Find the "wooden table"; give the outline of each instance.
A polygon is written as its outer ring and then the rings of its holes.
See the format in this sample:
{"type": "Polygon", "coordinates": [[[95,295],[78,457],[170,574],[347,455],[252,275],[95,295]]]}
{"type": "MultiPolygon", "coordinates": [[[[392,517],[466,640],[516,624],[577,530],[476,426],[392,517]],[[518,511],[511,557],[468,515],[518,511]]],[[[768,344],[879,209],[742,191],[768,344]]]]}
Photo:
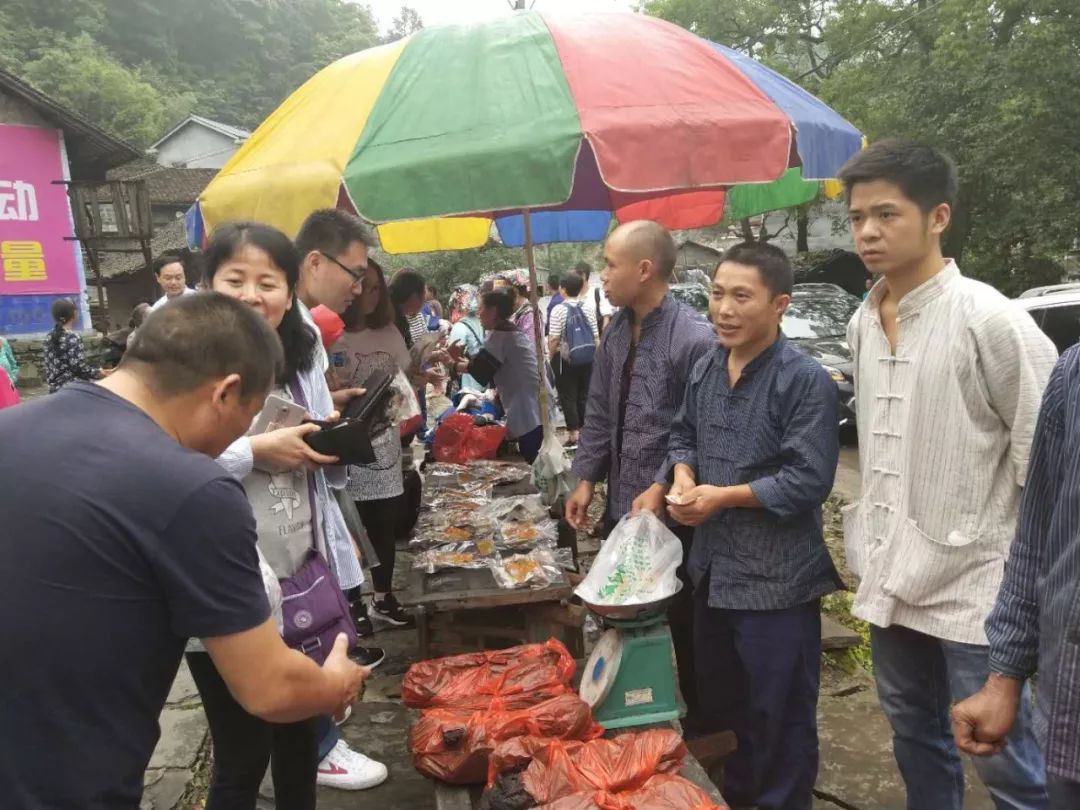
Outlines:
{"type": "MultiPolygon", "coordinates": [[[[584,609],[568,604],[574,588],[564,575],[561,581],[540,589],[501,589],[488,569],[448,569],[432,574],[414,568],[409,575],[407,590],[397,595],[401,605],[411,609],[416,618],[420,659],[548,640],[554,636],[567,644],[573,654],[580,654],[581,642],[580,631],[585,615],[584,609]]],[[[498,485],[493,488],[493,497],[500,498],[537,493],[527,476],[517,483],[498,485]]],[[[576,561],[576,532],[560,519],[558,546],[570,548],[576,561]]],[[[434,494],[453,479],[429,476],[426,491],[434,494]]]]}

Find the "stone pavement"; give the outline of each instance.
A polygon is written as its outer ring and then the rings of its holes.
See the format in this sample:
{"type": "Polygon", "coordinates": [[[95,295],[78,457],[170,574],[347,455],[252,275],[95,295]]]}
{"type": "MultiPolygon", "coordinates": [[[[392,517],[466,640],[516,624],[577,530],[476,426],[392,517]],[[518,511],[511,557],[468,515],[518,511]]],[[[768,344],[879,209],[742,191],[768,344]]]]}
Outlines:
{"type": "Polygon", "coordinates": [[[187,800],[193,797],[197,789],[195,777],[205,763],[209,754],[208,726],[195,685],[184,662],[170,691],[165,709],[159,719],[161,736],[145,775],[145,787],[141,810],[167,810],[188,805],[187,800]]]}

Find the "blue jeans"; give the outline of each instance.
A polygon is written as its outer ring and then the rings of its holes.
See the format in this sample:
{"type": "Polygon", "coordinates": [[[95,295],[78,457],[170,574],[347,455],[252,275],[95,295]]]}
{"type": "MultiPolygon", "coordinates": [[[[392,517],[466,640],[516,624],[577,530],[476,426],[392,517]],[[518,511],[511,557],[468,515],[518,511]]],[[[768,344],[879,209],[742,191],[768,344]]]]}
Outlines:
{"type": "MultiPolygon", "coordinates": [[[[989,675],[989,647],[942,640],[901,626],[882,628],[870,625],[875,678],[880,704],[892,727],[895,757],[906,787],[908,810],[963,810],[964,778],[960,756],[955,746],[950,715],[951,705],[977,692],[989,675]]],[[[999,810],[1044,810],[1050,806],[1047,796],[1044,759],[1032,731],[1030,690],[1025,686],[1017,721],[1001,755],[972,758],[975,769],[999,810]]]]}
{"type": "Polygon", "coordinates": [[[339,740],[339,735],[337,727],[332,718],[328,716],[320,716],[316,718],[316,734],[318,741],[318,761],[321,762],[334,747],[339,740]]]}

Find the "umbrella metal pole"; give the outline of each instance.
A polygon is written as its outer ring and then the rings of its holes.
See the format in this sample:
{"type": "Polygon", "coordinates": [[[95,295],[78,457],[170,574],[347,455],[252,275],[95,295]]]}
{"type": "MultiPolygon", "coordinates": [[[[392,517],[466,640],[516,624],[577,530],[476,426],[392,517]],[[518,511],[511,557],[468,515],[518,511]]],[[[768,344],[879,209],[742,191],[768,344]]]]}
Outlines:
{"type": "Polygon", "coordinates": [[[545,364],[546,352],[544,342],[542,325],[537,294],[538,285],[529,209],[523,209],[524,239],[524,248],[530,279],[530,301],[534,316],[533,327],[540,385],[538,394],[544,438],[551,434],[551,429],[545,364]]]}

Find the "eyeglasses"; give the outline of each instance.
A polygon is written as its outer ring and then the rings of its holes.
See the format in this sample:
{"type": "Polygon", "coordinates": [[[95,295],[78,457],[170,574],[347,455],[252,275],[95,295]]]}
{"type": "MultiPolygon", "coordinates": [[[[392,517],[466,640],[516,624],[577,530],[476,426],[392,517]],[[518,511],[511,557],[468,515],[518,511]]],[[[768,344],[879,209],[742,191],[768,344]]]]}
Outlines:
{"type": "Polygon", "coordinates": [[[357,270],[350,268],[337,259],[320,250],[319,253],[325,258],[335,264],[349,275],[353,279],[354,283],[363,286],[364,274],[367,270],[366,266],[357,270]]]}

